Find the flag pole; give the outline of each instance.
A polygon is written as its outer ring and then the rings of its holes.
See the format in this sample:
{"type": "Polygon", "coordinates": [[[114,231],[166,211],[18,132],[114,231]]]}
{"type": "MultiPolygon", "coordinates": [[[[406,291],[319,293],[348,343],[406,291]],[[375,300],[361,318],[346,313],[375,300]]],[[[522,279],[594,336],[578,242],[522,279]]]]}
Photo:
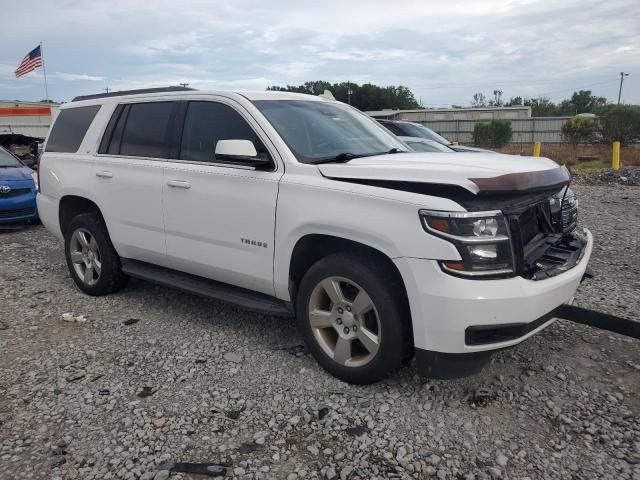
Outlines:
{"type": "Polygon", "coordinates": [[[50,101],[48,91],[47,79],[46,72],[45,62],[44,58],[44,54],[42,46],[42,42],[40,42],[40,52],[42,60],[42,64],[44,77],[46,100],[48,102],[50,101]]]}

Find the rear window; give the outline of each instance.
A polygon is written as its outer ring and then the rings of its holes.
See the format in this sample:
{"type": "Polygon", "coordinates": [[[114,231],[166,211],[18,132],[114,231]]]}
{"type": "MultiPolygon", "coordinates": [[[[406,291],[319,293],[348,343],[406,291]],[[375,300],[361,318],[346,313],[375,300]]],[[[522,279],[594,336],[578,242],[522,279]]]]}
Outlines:
{"type": "Polygon", "coordinates": [[[73,153],[77,152],[88,129],[100,108],[100,104],[91,106],[72,108],[61,110],[55,122],[47,140],[46,149],[47,152],[56,152],[73,153]]]}
{"type": "Polygon", "coordinates": [[[147,103],[131,104],[124,126],[119,154],[122,155],[161,158],[167,158],[168,154],[167,132],[171,117],[172,108],[175,102],[151,102],[147,103]]]}

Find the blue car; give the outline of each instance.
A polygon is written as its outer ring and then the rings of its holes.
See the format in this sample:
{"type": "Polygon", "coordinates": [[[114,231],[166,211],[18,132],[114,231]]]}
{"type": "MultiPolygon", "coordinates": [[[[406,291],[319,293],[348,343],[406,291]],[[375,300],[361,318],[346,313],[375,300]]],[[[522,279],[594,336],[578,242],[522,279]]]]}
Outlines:
{"type": "Polygon", "coordinates": [[[37,178],[36,173],[22,163],[19,159],[0,146],[0,225],[10,223],[38,220],[36,200],[37,190],[37,178]]]}

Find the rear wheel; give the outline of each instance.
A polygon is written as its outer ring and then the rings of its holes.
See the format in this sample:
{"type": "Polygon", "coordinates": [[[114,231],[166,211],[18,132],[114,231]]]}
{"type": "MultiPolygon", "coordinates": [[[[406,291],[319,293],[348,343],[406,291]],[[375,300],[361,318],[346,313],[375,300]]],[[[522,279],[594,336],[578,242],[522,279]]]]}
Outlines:
{"type": "Polygon", "coordinates": [[[300,285],[296,305],[298,320],[303,335],[316,360],[328,371],[346,382],[363,384],[375,382],[396,371],[412,354],[410,320],[402,286],[397,280],[393,272],[376,258],[364,255],[349,255],[338,254],[326,257],[313,265],[305,275],[300,285]]]}
{"type": "Polygon", "coordinates": [[[101,217],[95,213],[86,213],[78,215],[72,219],[67,229],[65,237],[65,251],[68,268],[75,283],[85,293],[96,296],[105,295],[119,290],[125,286],[129,277],[122,273],[119,256],[112,245],[105,225],[101,217]]]}

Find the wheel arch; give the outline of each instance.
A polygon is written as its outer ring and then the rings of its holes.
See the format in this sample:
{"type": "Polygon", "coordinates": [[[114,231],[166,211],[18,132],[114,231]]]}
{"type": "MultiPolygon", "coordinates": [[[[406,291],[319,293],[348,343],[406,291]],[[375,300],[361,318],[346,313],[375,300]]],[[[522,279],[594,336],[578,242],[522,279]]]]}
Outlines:
{"type": "Polygon", "coordinates": [[[368,257],[383,264],[388,270],[390,275],[394,276],[402,287],[402,295],[408,311],[410,311],[407,290],[400,271],[390,257],[378,249],[353,240],[331,235],[321,234],[308,234],[298,239],[294,247],[290,258],[288,284],[290,297],[294,305],[298,287],[304,275],[313,264],[326,256],[338,253],[349,253],[368,257]]]}
{"type": "Polygon", "coordinates": [[[59,224],[63,237],[72,219],[76,216],[83,213],[97,213],[102,219],[104,222],[104,218],[97,204],[93,201],[85,197],[77,195],[65,195],[60,199],[59,206],[59,224]]]}

